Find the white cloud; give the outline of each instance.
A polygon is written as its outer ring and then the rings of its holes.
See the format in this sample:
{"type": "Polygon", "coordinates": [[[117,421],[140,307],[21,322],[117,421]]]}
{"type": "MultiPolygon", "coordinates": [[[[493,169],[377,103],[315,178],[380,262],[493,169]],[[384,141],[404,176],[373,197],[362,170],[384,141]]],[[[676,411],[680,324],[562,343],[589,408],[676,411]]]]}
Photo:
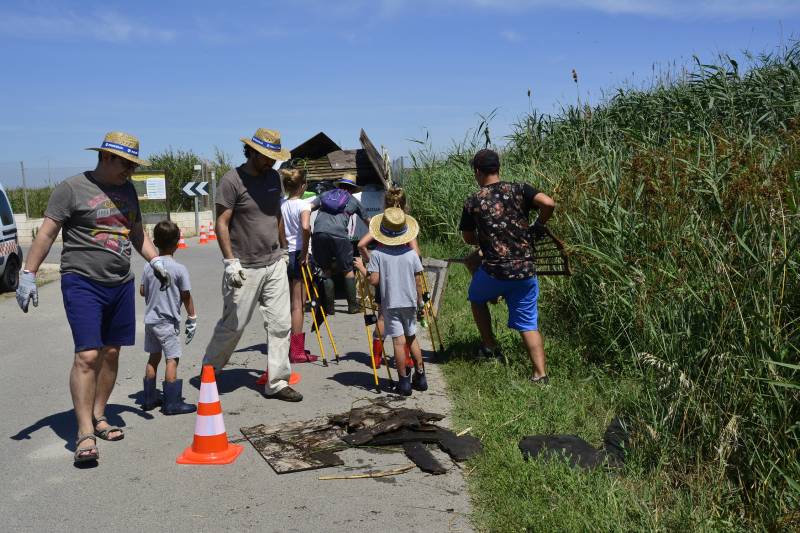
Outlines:
{"type": "Polygon", "coordinates": [[[113,43],[132,42],[155,42],[160,43],[173,41],[177,31],[152,27],[140,21],[134,21],[112,11],[86,15],[80,15],[70,12],[55,14],[28,14],[0,12],[0,35],[26,39],[45,40],[83,40],[87,39],[113,43]]]}
{"type": "Polygon", "coordinates": [[[508,29],[501,32],[501,37],[509,42],[515,43],[523,41],[523,36],[519,33],[513,30],[508,29]]]}

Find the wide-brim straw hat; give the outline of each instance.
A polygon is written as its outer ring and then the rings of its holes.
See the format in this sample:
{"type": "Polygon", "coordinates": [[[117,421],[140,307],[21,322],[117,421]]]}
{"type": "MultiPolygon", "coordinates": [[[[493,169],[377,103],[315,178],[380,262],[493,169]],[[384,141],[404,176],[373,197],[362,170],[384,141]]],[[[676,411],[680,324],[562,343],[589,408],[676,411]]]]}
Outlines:
{"type": "Polygon", "coordinates": [[[102,151],[118,156],[143,166],[150,166],[149,161],[139,158],[139,140],[135,136],[122,132],[114,131],[107,133],[101,146],[86,148],[87,150],[102,151]]]}
{"type": "Polygon", "coordinates": [[[406,244],[416,238],[419,232],[419,226],[417,221],[412,217],[399,208],[393,207],[386,209],[384,213],[374,216],[370,221],[370,231],[377,242],[391,246],[406,244]]]}
{"type": "Polygon", "coordinates": [[[242,137],[240,140],[258,152],[265,156],[277,161],[288,161],[291,157],[290,151],[282,146],[281,142],[280,133],[276,130],[271,130],[260,127],[250,139],[242,137]]]}
{"type": "Polygon", "coordinates": [[[357,177],[352,173],[349,172],[342,175],[343,176],[334,183],[338,186],[343,185],[349,186],[353,188],[360,189],[360,188],[357,184],[357,177]]]}

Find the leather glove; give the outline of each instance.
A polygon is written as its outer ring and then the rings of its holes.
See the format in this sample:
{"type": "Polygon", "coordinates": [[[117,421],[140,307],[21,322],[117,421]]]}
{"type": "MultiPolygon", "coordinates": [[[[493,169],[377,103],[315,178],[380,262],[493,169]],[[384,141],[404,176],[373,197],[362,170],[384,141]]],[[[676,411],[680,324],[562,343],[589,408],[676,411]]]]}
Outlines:
{"type": "Polygon", "coordinates": [[[16,300],[21,309],[27,314],[29,303],[32,302],[34,307],[38,307],[38,289],[35,283],[36,274],[33,272],[23,271],[20,276],[17,290],[16,291],[16,300]]]}
{"type": "Polygon", "coordinates": [[[196,332],[197,328],[197,317],[188,316],[186,320],[185,325],[186,344],[188,345],[192,340],[196,332]]]}
{"type": "Polygon", "coordinates": [[[149,263],[155,276],[160,281],[160,290],[165,291],[172,285],[172,281],[170,273],[167,270],[163,260],[161,257],[155,257],[149,263]]]}
{"type": "Polygon", "coordinates": [[[225,266],[224,275],[224,280],[227,286],[231,288],[240,288],[244,279],[246,279],[246,276],[241,266],[239,259],[236,258],[232,259],[222,259],[225,266]]]}

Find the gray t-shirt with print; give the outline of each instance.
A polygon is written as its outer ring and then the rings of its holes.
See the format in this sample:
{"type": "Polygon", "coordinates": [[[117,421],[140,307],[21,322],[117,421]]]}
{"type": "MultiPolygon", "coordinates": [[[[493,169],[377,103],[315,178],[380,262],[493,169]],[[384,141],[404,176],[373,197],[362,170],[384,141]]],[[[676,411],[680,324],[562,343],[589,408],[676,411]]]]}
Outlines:
{"type": "Polygon", "coordinates": [[[127,282],[134,277],[130,269],[131,250],[130,231],[141,219],[138,198],[133,185],[129,181],[120,186],[103,184],[94,179],[90,171],[66,179],[57,185],[51,195],[44,215],[62,224],[63,247],[61,257],[61,272],[79,274],[103,285],[114,286],[127,282]]]}
{"type": "MultiPolygon", "coordinates": [[[[341,212],[334,214],[327,212],[323,209],[319,209],[318,213],[314,222],[313,233],[325,233],[337,237],[349,239],[348,230],[348,226],[351,215],[355,214],[363,219],[367,219],[362,205],[359,200],[351,195],[341,212]]],[[[313,207],[320,207],[321,203],[321,196],[318,195],[310,200],[313,207]]]]}
{"type": "Polygon", "coordinates": [[[379,272],[379,287],[382,301],[381,305],[383,309],[391,309],[413,307],[417,307],[417,292],[415,275],[424,270],[419,257],[409,245],[393,246],[380,245],[371,252],[371,257],[367,269],[370,273],[379,272]]]}
{"type": "Polygon", "coordinates": [[[229,227],[231,244],[234,257],[239,259],[244,268],[259,268],[273,264],[280,259],[282,253],[279,238],[279,222],[281,215],[281,206],[282,190],[280,176],[276,170],[270,169],[260,176],[252,176],[244,172],[241,166],[225,173],[218,184],[216,194],[216,203],[233,211],[229,227]]]}
{"type": "Polygon", "coordinates": [[[170,256],[161,256],[166,269],[171,275],[173,284],[164,291],[160,290],[161,283],[156,277],[150,265],[145,264],[141,285],[144,287],[144,293],[146,306],[144,320],[145,324],[155,324],[168,322],[179,326],[181,319],[181,291],[191,291],[189,273],[185,266],[177,262],[170,256]]]}

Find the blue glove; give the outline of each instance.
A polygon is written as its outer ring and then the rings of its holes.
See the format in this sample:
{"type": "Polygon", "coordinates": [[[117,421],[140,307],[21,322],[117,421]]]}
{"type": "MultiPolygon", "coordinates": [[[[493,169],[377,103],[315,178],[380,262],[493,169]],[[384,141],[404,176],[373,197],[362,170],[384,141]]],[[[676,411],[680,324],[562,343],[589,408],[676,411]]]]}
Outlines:
{"type": "Polygon", "coordinates": [[[35,282],[35,278],[36,274],[33,272],[23,271],[19,279],[18,287],[16,291],[16,300],[21,309],[27,314],[29,303],[32,302],[34,307],[38,307],[38,289],[35,282]]]}
{"type": "Polygon", "coordinates": [[[193,317],[189,316],[186,321],[185,326],[186,344],[188,345],[192,340],[196,332],[197,328],[196,316],[193,317]]]}
{"type": "Polygon", "coordinates": [[[171,286],[172,282],[171,275],[167,270],[163,260],[161,257],[154,257],[149,264],[153,270],[155,277],[161,282],[160,289],[161,291],[165,291],[171,286]]]}

